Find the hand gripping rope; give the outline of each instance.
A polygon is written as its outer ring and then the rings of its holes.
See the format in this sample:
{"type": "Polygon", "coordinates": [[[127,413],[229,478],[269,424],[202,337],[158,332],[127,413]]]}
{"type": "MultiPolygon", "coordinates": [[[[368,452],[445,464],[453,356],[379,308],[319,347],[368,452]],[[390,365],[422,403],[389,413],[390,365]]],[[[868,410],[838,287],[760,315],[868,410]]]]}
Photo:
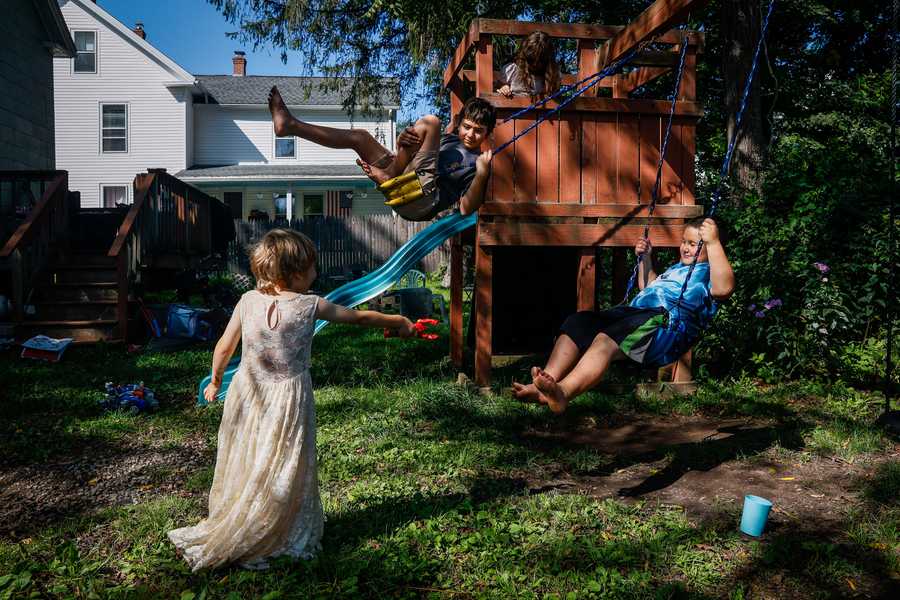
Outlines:
{"type": "MultiPolygon", "coordinates": [[[[719,181],[711,197],[711,205],[707,216],[712,216],[715,212],[721,196],[721,191],[728,174],[731,162],[738,138],[743,117],[751,89],[754,76],[757,69],[760,53],[765,40],[770,18],[774,8],[775,0],[771,0],[761,28],[760,37],[758,41],[750,71],[746,80],[739,109],[736,115],[734,134],[730,141],[720,173],[719,181]]],[[[684,295],[704,244],[702,238],[699,243],[683,285],[676,306],[680,311],[684,295]]]]}
{"type": "MultiPolygon", "coordinates": [[[[648,215],[642,238],[648,240],[651,220],[658,200],[661,183],[662,170],[671,134],[672,125],[683,73],[687,50],[687,36],[682,41],[678,68],[673,91],[669,99],[671,101],[667,124],[657,167],[655,182],[651,192],[651,201],[648,207],[648,215]]],[[[627,301],[637,281],[639,267],[644,257],[644,253],[640,253],[628,283],[623,303],[627,301]]]]}
{"type": "MultiPolygon", "coordinates": [[[[771,0],[762,27],[749,74],[745,84],[739,109],[736,115],[735,133],[729,143],[721,169],[718,183],[711,197],[711,205],[707,216],[712,216],[715,212],[721,195],[722,188],[727,178],[752,84],[753,79],[758,66],[758,60],[766,35],[770,18],[774,8],[775,0],[771,0]]],[[[662,164],[669,137],[675,104],[675,99],[673,94],[672,102],[666,134],[658,166],[656,180],[651,197],[651,203],[649,207],[649,217],[652,215],[657,200],[661,177],[662,164]]],[[[683,308],[682,301],[699,256],[703,246],[702,239],[699,243],[675,306],[679,311],[683,308]]],[[[637,279],[638,269],[644,255],[639,255],[626,291],[624,302],[628,299],[637,279]]],[[[669,319],[669,329],[677,328],[677,319],[669,319]]],[[[648,238],[650,224],[649,219],[644,231],[643,239],[648,238]]],[[[681,76],[682,63],[679,67],[679,79],[681,76]]],[[[676,81],[675,95],[679,87],[676,81]]]]}

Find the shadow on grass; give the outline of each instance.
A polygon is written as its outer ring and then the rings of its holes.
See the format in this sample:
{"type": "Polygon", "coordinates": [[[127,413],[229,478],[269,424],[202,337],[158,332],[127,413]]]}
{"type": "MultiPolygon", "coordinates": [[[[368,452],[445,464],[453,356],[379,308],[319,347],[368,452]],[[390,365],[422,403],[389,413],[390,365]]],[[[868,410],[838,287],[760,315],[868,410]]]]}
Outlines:
{"type": "Polygon", "coordinates": [[[466,487],[469,493],[457,493],[441,495],[426,495],[419,492],[399,500],[392,499],[372,504],[360,509],[353,509],[328,518],[328,536],[340,540],[340,546],[356,545],[359,541],[381,536],[387,531],[391,531],[416,520],[431,519],[451,511],[470,511],[479,505],[514,496],[521,496],[527,489],[527,483],[523,479],[511,477],[493,477],[479,474],[468,481],[466,487]]]}

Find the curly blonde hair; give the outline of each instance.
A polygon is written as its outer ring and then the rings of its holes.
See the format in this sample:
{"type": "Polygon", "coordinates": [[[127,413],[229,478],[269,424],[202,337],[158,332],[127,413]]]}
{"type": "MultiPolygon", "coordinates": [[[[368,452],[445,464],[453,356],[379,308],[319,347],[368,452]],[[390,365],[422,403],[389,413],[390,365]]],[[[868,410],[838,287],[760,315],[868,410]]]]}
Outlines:
{"type": "Polygon", "coordinates": [[[283,288],[287,286],[293,277],[307,272],[317,261],[317,250],[311,239],[302,233],[287,229],[271,229],[250,250],[250,262],[251,270],[257,282],[257,289],[264,294],[276,294],[276,286],[283,288]]]}

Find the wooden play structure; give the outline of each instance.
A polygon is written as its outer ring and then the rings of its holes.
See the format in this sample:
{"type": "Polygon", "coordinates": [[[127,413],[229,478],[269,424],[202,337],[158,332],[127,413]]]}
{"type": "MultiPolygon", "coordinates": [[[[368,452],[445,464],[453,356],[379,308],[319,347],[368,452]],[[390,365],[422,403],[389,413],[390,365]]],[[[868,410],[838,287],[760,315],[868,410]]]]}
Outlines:
{"type": "MultiPolygon", "coordinates": [[[[506,98],[495,93],[494,35],[521,38],[538,29],[555,38],[577,39],[578,74],[563,77],[563,84],[575,82],[602,69],[647,40],[655,40],[629,63],[631,70],[610,77],[494,157],[488,198],[480,211],[475,236],[454,238],[451,248],[451,357],[458,366],[463,358],[463,243],[475,244],[475,382],[482,386],[490,384],[492,355],[500,353],[522,354],[535,350],[510,341],[510,333],[539,321],[548,336],[555,331],[566,311],[594,309],[596,282],[595,251],[599,246],[613,251],[613,294],[621,302],[634,254],[629,251],[643,232],[670,106],[668,99],[630,98],[631,93],[677,67],[681,41],[687,40],[688,49],[674,113],[672,133],[662,169],[662,183],[649,237],[655,248],[678,247],[684,220],[703,215],[703,207],[695,204],[695,128],[702,111],[696,101],[696,57],[703,49],[703,33],[673,29],[698,2],[694,0],[658,0],[626,27],[580,24],[536,23],[483,19],[474,20],[443,75],[454,115],[472,93],[489,100],[498,110],[498,125],[493,136],[495,148],[532,124],[539,115],[557,106],[555,101],[501,125],[505,118],[532,103],[530,98],[506,98]],[[552,288],[533,287],[534,280],[551,281],[552,288]],[[468,67],[474,54],[474,70],[468,67]]],[[[690,353],[671,369],[672,381],[690,381],[690,353]]]]}

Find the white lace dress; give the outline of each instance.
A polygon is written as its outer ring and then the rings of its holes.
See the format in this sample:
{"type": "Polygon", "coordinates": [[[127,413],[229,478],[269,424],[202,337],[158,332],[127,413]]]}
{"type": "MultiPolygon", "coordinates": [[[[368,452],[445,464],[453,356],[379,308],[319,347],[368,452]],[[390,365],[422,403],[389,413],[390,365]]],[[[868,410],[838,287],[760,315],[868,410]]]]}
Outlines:
{"type": "Polygon", "coordinates": [[[194,571],[236,562],[247,568],[266,568],[268,558],[284,555],[309,558],[319,549],[324,526],[324,517],[317,481],[315,411],[309,369],[310,353],[318,297],[309,295],[298,295],[286,299],[251,291],[244,295],[238,305],[242,326],[242,356],[240,366],[229,387],[218,435],[218,447],[214,478],[209,497],[209,517],[198,525],[169,531],[168,537],[179,548],[194,571]]]}

